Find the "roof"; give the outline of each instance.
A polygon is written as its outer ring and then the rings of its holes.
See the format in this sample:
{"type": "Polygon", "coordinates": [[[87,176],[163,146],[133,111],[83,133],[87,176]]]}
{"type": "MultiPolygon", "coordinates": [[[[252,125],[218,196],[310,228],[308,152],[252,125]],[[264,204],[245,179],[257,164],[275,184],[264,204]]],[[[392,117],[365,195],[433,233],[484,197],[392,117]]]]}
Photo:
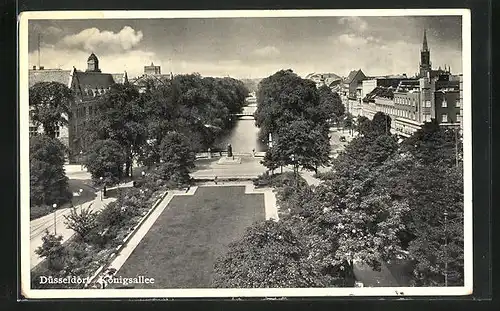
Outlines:
{"type": "Polygon", "coordinates": [[[381,97],[390,99],[394,99],[394,95],[393,88],[389,87],[376,86],[378,87],[375,88],[363,98],[363,102],[374,102],[375,98],[377,97],[381,97]]]}
{"type": "Polygon", "coordinates": [[[96,72],[88,72],[76,71],[73,78],[79,86],[83,89],[94,89],[107,88],[116,83],[123,83],[119,80],[123,80],[124,74],[115,74],[96,72]]]}
{"type": "Polygon", "coordinates": [[[418,80],[402,80],[399,84],[396,90],[398,92],[407,92],[413,89],[420,89],[420,81],[418,80]]]}
{"type": "Polygon", "coordinates": [[[63,84],[67,86],[69,85],[71,70],[51,69],[31,70],[30,68],[29,73],[29,87],[31,87],[35,84],[39,82],[58,82],[63,84]]]}
{"type": "Polygon", "coordinates": [[[354,70],[350,72],[347,78],[346,78],[344,82],[345,84],[349,84],[352,83],[352,82],[359,73],[363,75],[363,79],[365,77],[364,73],[360,70],[362,69],[357,69],[359,70],[354,70]]]}
{"type": "Polygon", "coordinates": [[[171,74],[157,74],[153,75],[149,74],[144,74],[141,76],[137,77],[130,80],[130,84],[131,83],[138,86],[143,86],[143,84],[147,81],[154,81],[163,83],[164,80],[170,80],[171,78],[171,74]]]}
{"type": "Polygon", "coordinates": [[[316,80],[324,79],[326,83],[326,81],[330,81],[341,80],[341,77],[334,73],[311,73],[307,75],[306,74],[305,79],[316,80]]]}
{"type": "Polygon", "coordinates": [[[97,56],[93,53],[90,53],[92,54],[88,57],[88,61],[93,60],[98,60],[97,56]]]}

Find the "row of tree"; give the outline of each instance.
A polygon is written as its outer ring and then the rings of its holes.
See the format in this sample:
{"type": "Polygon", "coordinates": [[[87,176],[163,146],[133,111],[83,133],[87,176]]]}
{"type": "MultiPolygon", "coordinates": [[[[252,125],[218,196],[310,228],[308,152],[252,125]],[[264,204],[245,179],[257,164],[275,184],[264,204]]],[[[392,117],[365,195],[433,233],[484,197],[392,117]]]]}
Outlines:
{"type": "Polygon", "coordinates": [[[270,222],[251,227],[244,237],[230,246],[229,252],[218,260],[215,267],[214,286],[231,287],[285,286],[290,287],[339,286],[352,284],[355,261],[362,262],[377,270],[384,264],[402,259],[412,269],[411,282],[413,286],[463,286],[463,177],[460,142],[456,130],[441,127],[434,121],[428,123],[400,145],[385,127],[391,123],[390,116],[377,112],[372,121],[362,119],[361,134],[350,143],[334,162],[330,172],[322,176],[323,182],[315,189],[302,182],[285,185],[278,192],[278,204],[285,213],[277,225],[270,222]]]}
{"type": "MultiPolygon", "coordinates": [[[[132,164],[134,160],[148,166],[153,166],[163,163],[171,170],[175,168],[175,173],[163,169],[164,178],[175,176],[183,180],[187,178],[187,170],[193,166],[194,152],[204,150],[211,146],[215,139],[230,129],[234,122],[232,115],[242,111],[248,91],[241,81],[230,78],[201,77],[197,74],[175,76],[173,80],[152,78],[141,81],[141,88],[131,84],[115,84],[98,99],[93,113],[84,121],[80,137],[76,137],[83,149],[85,165],[96,182],[104,182],[109,185],[116,183],[124,177],[132,174],[132,164]]],[[[32,120],[37,125],[42,127],[46,136],[55,138],[56,128],[68,125],[68,119],[75,117],[71,115],[75,94],[64,85],[56,82],[41,82],[30,88],[30,106],[32,110],[32,120]]]]}
{"type": "Polygon", "coordinates": [[[344,116],[344,108],[338,94],[331,91],[327,86],[323,86],[318,89],[315,83],[309,80],[301,78],[290,70],[282,70],[263,80],[259,83],[257,95],[257,109],[255,115],[256,125],[259,129],[259,139],[268,143],[270,137],[272,143],[262,163],[272,171],[280,167],[292,165],[296,171],[300,167],[310,170],[316,170],[320,166],[328,164],[330,151],[329,134],[329,129],[332,121],[336,122],[344,116]]]}
{"type": "Polygon", "coordinates": [[[207,149],[215,139],[230,129],[233,123],[232,115],[241,111],[248,92],[240,81],[230,78],[210,78],[193,74],[176,76],[173,80],[154,80],[146,81],[144,90],[140,93],[136,86],[128,84],[115,84],[100,100],[96,108],[98,112],[87,121],[85,135],[86,145],[90,147],[87,153],[86,164],[90,171],[96,178],[106,173],[107,183],[117,182],[123,175],[127,176],[131,174],[131,167],[133,159],[147,166],[154,166],[162,163],[164,177],[180,177],[184,181],[189,177],[187,170],[193,166],[194,152],[207,149]],[[109,167],[106,163],[113,163],[114,167],[109,167]],[[126,169],[122,172],[123,162],[126,169]]]}

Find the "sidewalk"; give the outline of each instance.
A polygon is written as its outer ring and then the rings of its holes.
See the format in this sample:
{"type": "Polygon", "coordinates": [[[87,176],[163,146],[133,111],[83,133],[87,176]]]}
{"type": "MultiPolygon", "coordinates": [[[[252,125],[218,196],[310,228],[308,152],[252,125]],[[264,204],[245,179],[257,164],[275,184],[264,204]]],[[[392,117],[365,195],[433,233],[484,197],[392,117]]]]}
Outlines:
{"type": "MultiPolygon", "coordinates": [[[[66,242],[74,233],[74,231],[66,227],[64,216],[70,215],[71,211],[71,207],[66,208],[55,210],[55,221],[54,218],[54,213],[52,213],[30,221],[30,251],[31,257],[30,264],[30,268],[34,267],[42,261],[34,251],[43,243],[42,239],[47,229],[50,233],[54,233],[54,228],[57,235],[62,235],[63,238],[62,243],[66,242]]],[[[106,205],[116,200],[117,199],[113,197],[103,198],[102,202],[100,191],[97,190],[95,199],[75,206],[78,212],[79,211],[84,208],[91,208],[92,211],[99,211],[106,205]]],[[[132,182],[122,184],[118,187],[123,188],[131,186],[132,182]]],[[[118,186],[109,188],[109,190],[117,189],[118,186]]]]}

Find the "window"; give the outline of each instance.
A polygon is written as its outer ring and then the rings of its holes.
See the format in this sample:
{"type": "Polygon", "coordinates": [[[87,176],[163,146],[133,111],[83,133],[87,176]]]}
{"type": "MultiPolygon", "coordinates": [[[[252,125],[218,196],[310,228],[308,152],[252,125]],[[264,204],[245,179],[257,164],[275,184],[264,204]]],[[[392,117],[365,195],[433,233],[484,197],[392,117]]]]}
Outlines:
{"type": "Polygon", "coordinates": [[[431,101],[427,100],[426,102],[425,100],[425,107],[430,108],[431,106],[431,101]]]}
{"type": "Polygon", "coordinates": [[[443,99],[441,107],[443,108],[447,108],[447,104],[446,99],[443,99]]]}
{"type": "Polygon", "coordinates": [[[425,114],[424,117],[424,121],[426,122],[430,122],[431,121],[431,117],[430,114],[425,114]]]}
{"type": "Polygon", "coordinates": [[[456,121],[459,122],[461,121],[461,117],[459,112],[457,112],[456,115],[456,121]]]}
{"type": "Polygon", "coordinates": [[[445,123],[448,122],[448,115],[445,113],[441,115],[441,122],[445,123]]]}
{"type": "Polygon", "coordinates": [[[455,107],[459,108],[461,106],[460,99],[457,99],[455,105],[455,107]]]}

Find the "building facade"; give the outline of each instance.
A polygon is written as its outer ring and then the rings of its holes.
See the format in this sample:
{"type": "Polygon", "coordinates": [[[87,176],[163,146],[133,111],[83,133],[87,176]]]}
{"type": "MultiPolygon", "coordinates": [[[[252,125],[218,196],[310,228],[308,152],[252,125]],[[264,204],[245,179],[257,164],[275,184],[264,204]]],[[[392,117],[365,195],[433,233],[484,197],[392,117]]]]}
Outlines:
{"type": "Polygon", "coordinates": [[[153,84],[154,85],[165,83],[169,80],[173,79],[173,73],[167,74],[161,74],[161,66],[155,66],[152,62],[150,66],[144,66],[144,71],[143,75],[130,79],[130,83],[138,87],[140,93],[144,92],[147,89],[149,85],[153,84]]]}
{"type": "Polygon", "coordinates": [[[347,112],[351,113],[354,117],[361,115],[362,91],[363,87],[361,82],[366,79],[365,74],[360,69],[351,71],[345,80],[343,81],[341,94],[341,98],[347,112]]]}
{"type": "Polygon", "coordinates": [[[406,137],[410,136],[422,126],[424,122],[430,122],[433,118],[442,126],[462,126],[463,103],[461,76],[452,75],[450,67],[445,65],[445,69],[433,70],[430,61],[430,51],[427,41],[426,32],[424,31],[423,43],[420,53],[419,73],[416,78],[396,77],[389,79],[367,79],[362,82],[363,88],[362,115],[371,119],[376,112],[383,112],[391,116],[391,132],[406,137]]]}
{"type": "MultiPolygon", "coordinates": [[[[61,127],[56,135],[68,148],[68,161],[71,163],[76,163],[81,161],[81,156],[85,151],[85,141],[83,138],[83,127],[86,120],[97,111],[96,105],[100,97],[108,91],[113,84],[118,83],[128,83],[128,78],[126,72],[116,74],[106,73],[102,73],[99,65],[99,61],[96,55],[92,52],[87,61],[87,68],[84,72],[74,68],[70,70],[35,68],[29,71],[29,88],[39,82],[58,82],[63,84],[72,90],[75,96],[75,100],[70,106],[71,115],[66,116],[69,126],[61,127]]],[[[39,126],[35,125],[30,120],[30,136],[36,135],[44,130],[39,126]]]]}

